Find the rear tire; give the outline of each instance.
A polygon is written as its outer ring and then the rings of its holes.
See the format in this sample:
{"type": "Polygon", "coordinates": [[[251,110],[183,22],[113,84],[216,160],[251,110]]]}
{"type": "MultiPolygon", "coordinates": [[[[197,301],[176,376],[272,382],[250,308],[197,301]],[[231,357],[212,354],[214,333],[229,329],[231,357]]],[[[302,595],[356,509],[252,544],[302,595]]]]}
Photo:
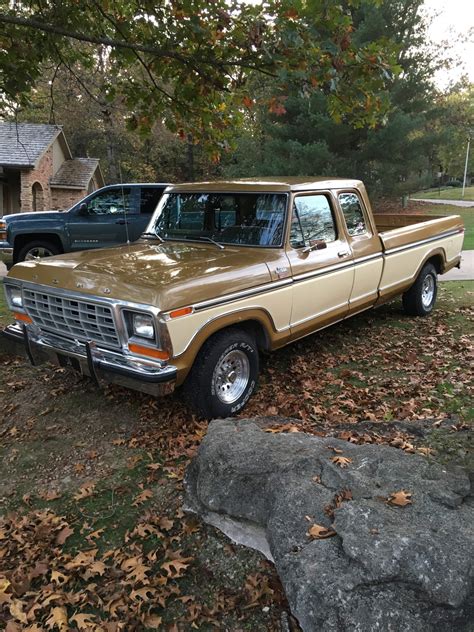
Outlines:
{"type": "Polygon", "coordinates": [[[197,411],[198,415],[209,419],[221,417],[228,417],[236,414],[244,407],[256,388],[259,369],[259,360],[258,349],[254,338],[245,331],[237,328],[229,328],[215,334],[204,344],[195,361],[183,388],[188,403],[197,411]]]}
{"type": "Polygon", "coordinates": [[[59,254],[61,252],[57,245],[52,242],[45,240],[37,240],[26,243],[19,251],[17,261],[18,262],[29,260],[33,260],[37,258],[42,258],[59,254]]]}
{"type": "Polygon", "coordinates": [[[428,316],[432,311],[436,302],[437,292],[437,272],[433,264],[427,263],[420,272],[415,282],[409,290],[403,294],[402,300],[405,313],[412,316],[428,316]]]}

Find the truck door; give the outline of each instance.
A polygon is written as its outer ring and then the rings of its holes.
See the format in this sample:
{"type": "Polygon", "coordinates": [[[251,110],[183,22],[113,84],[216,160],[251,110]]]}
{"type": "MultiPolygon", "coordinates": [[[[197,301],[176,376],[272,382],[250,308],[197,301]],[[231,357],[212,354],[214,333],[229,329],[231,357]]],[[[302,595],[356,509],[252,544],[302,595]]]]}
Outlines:
{"type": "Polygon", "coordinates": [[[138,210],[139,198],[139,189],[134,187],[124,187],[118,186],[114,188],[108,188],[97,192],[71,211],[68,226],[72,251],[93,248],[107,247],[127,242],[127,216],[133,214],[134,208],[138,210]]]}
{"type": "Polygon", "coordinates": [[[372,226],[371,217],[360,195],[354,190],[339,191],[337,195],[340,208],[345,224],[347,238],[353,253],[354,261],[354,281],[349,302],[349,312],[352,313],[369,307],[375,303],[378,297],[378,290],[383,268],[383,260],[381,244],[376,228],[372,226]]]}
{"type": "Polygon", "coordinates": [[[341,220],[336,212],[334,199],[329,192],[316,192],[297,194],[294,198],[292,213],[289,247],[287,252],[291,267],[293,279],[293,305],[291,317],[291,337],[299,337],[315,329],[344,318],[348,314],[350,296],[354,277],[351,251],[344,232],[341,220]]]}

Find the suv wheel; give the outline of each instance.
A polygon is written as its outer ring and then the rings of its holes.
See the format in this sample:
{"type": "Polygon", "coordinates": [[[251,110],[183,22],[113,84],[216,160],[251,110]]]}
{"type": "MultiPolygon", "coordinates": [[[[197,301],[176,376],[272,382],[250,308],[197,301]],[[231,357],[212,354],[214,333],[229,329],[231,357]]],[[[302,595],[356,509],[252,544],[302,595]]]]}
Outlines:
{"type": "Polygon", "coordinates": [[[33,241],[26,244],[19,251],[17,262],[32,260],[60,254],[60,249],[54,243],[46,241],[33,241]]]}
{"type": "Polygon", "coordinates": [[[408,291],[404,293],[402,298],[404,310],[408,315],[419,316],[426,316],[432,312],[436,301],[437,293],[437,273],[435,268],[431,263],[427,263],[421,270],[414,284],[408,291]]]}
{"type": "Polygon", "coordinates": [[[189,403],[197,410],[198,414],[206,418],[227,417],[235,415],[244,407],[256,388],[259,369],[259,362],[258,349],[254,338],[245,331],[240,329],[229,328],[214,335],[204,344],[196,359],[184,386],[185,392],[189,403]]]}

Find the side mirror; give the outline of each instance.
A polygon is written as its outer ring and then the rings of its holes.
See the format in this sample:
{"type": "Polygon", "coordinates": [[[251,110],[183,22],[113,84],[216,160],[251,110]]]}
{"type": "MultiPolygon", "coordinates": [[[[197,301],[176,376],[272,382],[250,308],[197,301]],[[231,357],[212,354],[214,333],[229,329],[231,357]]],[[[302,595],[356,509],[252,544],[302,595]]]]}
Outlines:
{"type": "Polygon", "coordinates": [[[305,248],[304,248],[302,252],[306,253],[310,252],[314,250],[322,250],[327,248],[327,244],[325,241],[316,239],[311,239],[313,240],[309,240],[309,245],[305,248]]]}
{"type": "Polygon", "coordinates": [[[78,214],[81,215],[88,215],[88,207],[87,203],[83,202],[79,205],[78,212],[78,214]]]}

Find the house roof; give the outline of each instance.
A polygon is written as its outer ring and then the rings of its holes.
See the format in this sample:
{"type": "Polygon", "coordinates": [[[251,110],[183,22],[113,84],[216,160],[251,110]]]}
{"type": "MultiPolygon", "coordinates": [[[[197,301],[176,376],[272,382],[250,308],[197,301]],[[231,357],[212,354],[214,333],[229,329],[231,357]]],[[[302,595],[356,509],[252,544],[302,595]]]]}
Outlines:
{"type": "Polygon", "coordinates": [[[72,157],[61,127],[56,125],[7,122],[0,122],[0,166],[34,167],[39,159],[57,137],[61,135],[61,145],[62,145],[67,157],[72,157]]]}
{"type": "Polygon", "coordinates": [[[103,184],[100,172],[98,159],[88,158],[76,158],[74,159],[66,160],[60,167],[54,176],[51,178],[50,183],[51,187],[65,188],[78,188],[82,189],[87,188],[92,177],[97,169],[99,169],[99,181],[103,184]]]}

